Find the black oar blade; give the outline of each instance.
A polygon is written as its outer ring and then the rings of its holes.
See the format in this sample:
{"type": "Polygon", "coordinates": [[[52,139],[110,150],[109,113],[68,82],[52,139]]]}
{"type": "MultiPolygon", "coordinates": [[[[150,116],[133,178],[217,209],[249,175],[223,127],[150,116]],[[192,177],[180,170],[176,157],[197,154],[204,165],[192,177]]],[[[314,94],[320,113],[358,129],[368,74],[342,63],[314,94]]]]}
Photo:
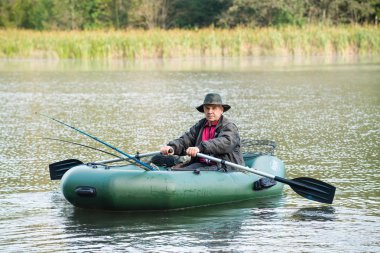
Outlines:
{"type": "Polygon", "coordinates": [[[296,193],[310,200],[319,202],[323,203],[332,204],[334,197],[336,188],[329,184],[316,179],[304,177],[296,178],[291,180],[282,178],[276,177],[275,180],[284,183],[288,184],[296,193]]]}
{"type": "Polygon", "coordinates": [[[76,166],[83,164],[84,163],[76,159],[69,159],[67,160],[66,160],[54,163],[49,165],[49,169],[50,175],[51,180],[60,180],[67,171],[73,167],[76,166]]]}
{"type": "Polygon", "coordinates": [[[311,178],[303,177],[299,177],[301,178],[296,178],[292,180],[295,181],[300,184],[294,185],[290,185],[293,190],[300,195],[310,200],[311,200],[323,203],[332,204],[333,202],[334,197],[336,188],[333,186],[322,181],[311,178]]]}

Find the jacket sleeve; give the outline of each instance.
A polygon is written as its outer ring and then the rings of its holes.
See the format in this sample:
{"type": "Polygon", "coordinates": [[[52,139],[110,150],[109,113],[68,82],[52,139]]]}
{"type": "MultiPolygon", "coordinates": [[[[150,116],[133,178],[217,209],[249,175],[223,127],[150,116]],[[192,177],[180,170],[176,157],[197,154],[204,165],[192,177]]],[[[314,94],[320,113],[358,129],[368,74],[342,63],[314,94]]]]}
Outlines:
{"type": "Polygon", "coordinates": [[[166,145],[173,147],[175,156],[176,155],[180,155],[181,156],[186,155],[186,151],[188,147],[192,147],[195,146],[196,141],[198,134],[201,122],[202,121],[200,121],[189,129],[189,131],[184,133],[182,136],[177,139],[171,141],[166,145]]]}
{"type": "Polygon", "coordinates": [[[230,122],[222,128],[217,137],[209,140],[200,142],[199,146],[197,147],[199,148],[201,153],[212,154],[220,154],[231,153],[240,142],[240,138],[238,133],[238,129],[236,125],[234,123],[230,122]]]}

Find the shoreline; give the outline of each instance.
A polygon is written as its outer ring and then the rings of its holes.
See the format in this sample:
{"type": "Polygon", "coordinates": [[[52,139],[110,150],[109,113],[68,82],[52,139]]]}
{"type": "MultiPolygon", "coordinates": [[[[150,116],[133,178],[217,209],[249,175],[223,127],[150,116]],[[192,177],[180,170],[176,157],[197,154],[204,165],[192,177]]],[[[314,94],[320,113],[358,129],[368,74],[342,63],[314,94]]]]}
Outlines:
{"type": "Polygon", "coordinates": [[[86,59],[47,59],[25,58],[0,59],[0,71],[14,71],[16,66],[19,71],[48,71],[52,70],[69,71],[91,71],[95,70],[104,71],[169,71],[218,71],[222,70],[231,71],[247,71],[258,70],[262,71],[273,70],[283,71],[296,68],[303,69],[307,69],[314,66],[319,66],[318,68],[328,69],[332,66],[336,67],[340,66],[344,68],[354,64],[377,65],[380,63],[380,54],[373,56],[361,56],[357,55],[339,56],[318,56],[296,57],[275,56],[243,57],[190,57],[184,58],[154,59],[136,59],[132,60],[126,59],[98,59],[94,60],[86,59]]]}

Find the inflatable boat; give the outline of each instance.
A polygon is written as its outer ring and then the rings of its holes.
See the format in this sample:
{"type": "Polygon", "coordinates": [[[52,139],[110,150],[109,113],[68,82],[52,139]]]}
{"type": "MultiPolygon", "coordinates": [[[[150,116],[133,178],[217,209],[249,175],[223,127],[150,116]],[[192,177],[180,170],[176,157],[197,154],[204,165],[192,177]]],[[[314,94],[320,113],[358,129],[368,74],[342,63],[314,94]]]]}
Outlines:
{"type": "MultiPolygon", "coordinates": [[[[64,197],[73,205],[80,208],[100,209],[121,211],[134,210],[157,210],[178,209],[227,203],[255,199],[261,199],[282,194],[283,183],[265,182],[264,177],[245,171],[208,171],[196,170],[190,171],[172,170],[164,166],[157,166],[155,171],[147,171],[134,164],[114,166],[109,166],[105,164],[82,164],[68,170],[62,177],[61,186],[64,197]]],[[[245,154],[244,157],[246,166],[255,170],[281,177],[285,176],[284,162],[272,155],[255,155],[245,154]]]]}

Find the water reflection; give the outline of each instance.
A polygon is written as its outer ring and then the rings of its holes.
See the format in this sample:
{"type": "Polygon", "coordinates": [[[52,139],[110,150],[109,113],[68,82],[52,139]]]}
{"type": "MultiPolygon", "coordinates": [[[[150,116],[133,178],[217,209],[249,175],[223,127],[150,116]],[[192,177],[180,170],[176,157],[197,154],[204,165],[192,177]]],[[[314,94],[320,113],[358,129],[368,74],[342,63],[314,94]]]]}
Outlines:
{"type": "Polygon", "coordinates": [[[335,208],[332,206],[322,206],[322,207],[302,208],[297,211],[291,216],[294,220],[301,221],[334,221],[336,218],[335,212],[335,208]]]}
{"type": "Polygon", "coordinates": [[[242,227],[251,219],[273,219],[264,215],[255,215],[256,209],[264,210],[275,213],[277,207],[281,206],[281,196],[267,200],[257,201],[247,201],[222,205],[181,210],[171,211],[158,211],[154,212],[150,211],[132,212],[109,212],[90,210],[92,211],[75,208],[72,210],[63,210],[62,215],[65,219],[64,224],[66,234],[78,235],[75,241],[76,243],[69,247],[78,247],[78,240],[84,239],[83,236],[92,238],[93,243],[90,249],[94,250],[102,248],[104,244],[110,244],[105,242],[107,240],[116,245],[124,245],[130,250],[142,250],[140,245],[144,244],[144,250],[153,251],[158,248],[162,249],[170,242],[170,252],[177,250],[182,250],[190,245],[196,245],[201,248],[217,247],[220,248],[231,246],[231,242],[241,235],[242,227]]]}
{"type": "Polygon", "coordinates": [[[244,219],[251,216],[253,210],[261,209],[264,210],[274,210],[278,207],[282,206],[282,197],[273,197],[269,199],[254,200],[211,206],[185,209],[162,211],[142,211],[122,212],[95,210],[89,210],[77,208],[73,208],[66,213],[66,209],[62,210],[62,216],[66,216],[68,224],[74,225],[68,227],[78,227],[87,225],[101,227],[117,227],[121,225],[125,226],[129,228],[143,224],[158,225],[162,228],[176,226],[198,225],[212,221],[216,218],[227,217],[233,218],[237,222],[242,223],[244,219]]]}

